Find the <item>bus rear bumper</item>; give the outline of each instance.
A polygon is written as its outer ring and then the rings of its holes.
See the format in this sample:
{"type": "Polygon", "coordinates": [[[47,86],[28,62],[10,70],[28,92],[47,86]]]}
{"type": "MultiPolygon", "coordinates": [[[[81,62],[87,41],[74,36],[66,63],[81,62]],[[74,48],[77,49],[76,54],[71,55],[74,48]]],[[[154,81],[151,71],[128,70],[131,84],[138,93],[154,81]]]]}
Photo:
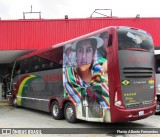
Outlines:
{"type": "Polygon", "coordinates": [[[113,123],[116,122],[122,122],[129,121],[133,121],[145,118],[154,114],[156,109],[156,104],[153,105],[148,107],[135,109],[129,110],[127,110],[116,108],[113,110],[113,114],[111,111],[112,115],[111,120],[113,123]]]}

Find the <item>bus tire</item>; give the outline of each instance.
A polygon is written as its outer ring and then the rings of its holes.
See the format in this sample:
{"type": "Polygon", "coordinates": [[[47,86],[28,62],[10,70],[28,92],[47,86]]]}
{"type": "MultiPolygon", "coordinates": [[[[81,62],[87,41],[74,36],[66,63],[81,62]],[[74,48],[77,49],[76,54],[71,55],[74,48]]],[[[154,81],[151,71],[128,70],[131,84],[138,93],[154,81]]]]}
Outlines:
{"type": "Polygon", "coordinates": [[[52,116],[55,120],[59,120],[63,119],[64,116],[63,111],[64,110],[60,109],[59,104],[57,101],[53,101],[51,105],[51,112],[52,116]]]}
{"type": "Polygon", "coordinates": [[[69,102],[65,105],[64,113],[66,121],[70,123],[76,123],[77,121],[75,108],[73,104],[69,102]]]}

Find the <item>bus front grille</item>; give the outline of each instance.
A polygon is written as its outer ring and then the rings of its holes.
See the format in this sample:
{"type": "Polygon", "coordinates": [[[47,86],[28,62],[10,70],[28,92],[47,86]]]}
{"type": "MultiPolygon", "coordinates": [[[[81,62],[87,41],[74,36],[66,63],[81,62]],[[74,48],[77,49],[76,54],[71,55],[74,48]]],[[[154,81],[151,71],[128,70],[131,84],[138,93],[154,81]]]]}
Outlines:
{"type": "Polygon", "coordinates": [[[123,75],[127,78],[147,78],[152,77],[153,73],[153,68],[149,68],[139,67],[127,67],[123,68],[123,75]]]}

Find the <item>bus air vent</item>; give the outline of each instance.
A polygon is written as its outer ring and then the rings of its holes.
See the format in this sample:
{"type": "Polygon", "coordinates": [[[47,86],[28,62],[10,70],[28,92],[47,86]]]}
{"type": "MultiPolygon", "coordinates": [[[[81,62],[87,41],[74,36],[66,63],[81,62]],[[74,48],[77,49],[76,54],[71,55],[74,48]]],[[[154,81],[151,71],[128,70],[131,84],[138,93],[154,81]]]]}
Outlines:
{"type": "Polygon", "coordinates": [[[153,69],[152,68],[138,67],[127,67],[123,68],[123,73],[126,78],[147,78],[152,77],[153,73],[153,69]]]}

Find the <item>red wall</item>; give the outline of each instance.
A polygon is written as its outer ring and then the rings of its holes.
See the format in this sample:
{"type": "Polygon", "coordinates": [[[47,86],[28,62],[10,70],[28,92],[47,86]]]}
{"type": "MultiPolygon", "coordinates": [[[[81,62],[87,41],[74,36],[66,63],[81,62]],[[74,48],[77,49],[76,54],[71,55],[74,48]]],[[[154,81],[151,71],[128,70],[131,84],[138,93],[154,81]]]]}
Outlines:
{"type": "Polygon", "coordinates": [[[70,19],[44,20],[43,19],[39,20],[0,20],[0,50],[2,50],[33,49],[44,48],[76,37],[108,26],[130,26],[143,29],[149,32],[152,36],[154,41],[154,45],[156,46],[160,46],[160,18],[86,18],[84,19],[70,19]]]}

